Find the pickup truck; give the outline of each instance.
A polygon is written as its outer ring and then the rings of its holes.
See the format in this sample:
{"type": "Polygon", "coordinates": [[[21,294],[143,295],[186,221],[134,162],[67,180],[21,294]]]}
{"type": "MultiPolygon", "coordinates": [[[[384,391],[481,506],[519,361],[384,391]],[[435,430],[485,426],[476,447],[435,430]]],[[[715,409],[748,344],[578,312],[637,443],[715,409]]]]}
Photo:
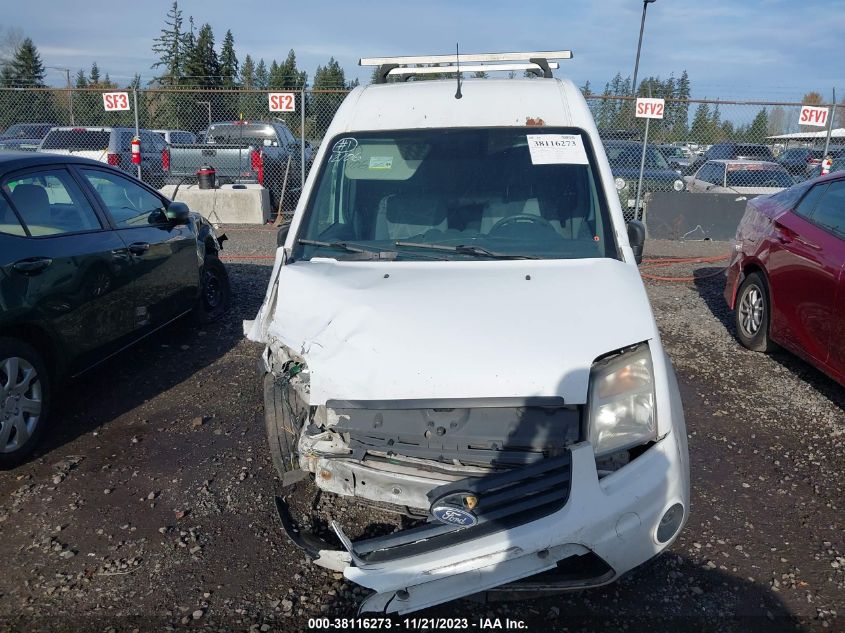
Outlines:
{"type": "Polygon", "coordinates": [[[273,207],[277,209],[289,155],[291,159],[288,177],[286,198],[289,194],[297,195],[300,188],[300,145],[290,131],[282,122],[269,123],[241,121],[215,123],[209,126],[202,143],[188,144],[173,143],[170,147],[170,163],[168,183],[189,182],[196,178],[196,172],[205,165],[215,168],[218,184],[251,183],[260,183],[269,190],[273,207]]]}

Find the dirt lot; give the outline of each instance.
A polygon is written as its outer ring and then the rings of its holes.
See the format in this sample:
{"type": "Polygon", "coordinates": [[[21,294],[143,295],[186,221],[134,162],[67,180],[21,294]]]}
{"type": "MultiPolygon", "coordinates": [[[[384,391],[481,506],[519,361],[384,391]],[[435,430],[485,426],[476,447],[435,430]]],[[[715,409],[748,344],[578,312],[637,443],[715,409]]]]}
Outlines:
{"type": "MultiPolygon", "coordinates": [[[[266,287],[272,260],[246,257],[272,254],[275,236],[270,230],[229,227],[228,264],[234,288],[234,310],[223,322],[201,329],[182,322],[72,384],[58,405],[53,430],[31,463],[0,474],[0,630],[164,630],[185,628],[227,631],[307,630],[309,616],[352,616],[364,591],[309,563],[286,539],[279,526],[272,499],[279,489],[265,441],[257,366],[258,347],[241,338],[241,319],[254,317],[266,287]]],[[[491,603],[462,601],[417,614],[520,620],[533,631],[776,631],[845,630],[845,496],[841,477],[845,469],[845,390],[800,361],[784,354],[768,357],[746,351],[737,345],[721,295],[723,277],[710,275],[719,263],[663,269],[679,276],[695,273],[699,278],[691,283],[648,282],[649,295],[666,345],[678,371],[687,414],[693,487],[692,518],[672,550],[606,588],[551,598],[491,603]]],[[[651,255],[693,256],[726,253],[728,243],[649,243],[651,255]]],[[[347,503],[335,508],[354,522],[364,520],[368,511],[347,503]]]]}

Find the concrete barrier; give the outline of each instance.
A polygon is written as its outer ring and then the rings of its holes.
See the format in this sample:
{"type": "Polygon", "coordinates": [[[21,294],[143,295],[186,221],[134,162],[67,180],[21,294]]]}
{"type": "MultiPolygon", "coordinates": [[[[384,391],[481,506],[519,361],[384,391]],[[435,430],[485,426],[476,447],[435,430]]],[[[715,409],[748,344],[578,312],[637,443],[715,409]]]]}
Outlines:
{"type": "Polygon", "coordinates": [[[679,240],[687,239],[694,240],[708,239],[722,241],[729,241],[734,239],[737,227],[743,215],[747,200],[755,196],[731,194],[713,194],[709,193],[697,194],[686,192],[655,192],[650,199],[646,212],[645,221],[649,238],[656,239],[679,240]]]}
{"type": "MultiPolygon", "coordinates": [[[[188,205],[191,210],[199,213],[213,223],[228,224],[264,224],[269,220],[271,212],[269,193],[263,186],[256,184],[224,185],[217,189],[199,189],[196,184],[179,186],[175,199],[188,205]]],[[[158,191],[172,199],[176,186],[172,185],[166,185],[158,191]]]]}

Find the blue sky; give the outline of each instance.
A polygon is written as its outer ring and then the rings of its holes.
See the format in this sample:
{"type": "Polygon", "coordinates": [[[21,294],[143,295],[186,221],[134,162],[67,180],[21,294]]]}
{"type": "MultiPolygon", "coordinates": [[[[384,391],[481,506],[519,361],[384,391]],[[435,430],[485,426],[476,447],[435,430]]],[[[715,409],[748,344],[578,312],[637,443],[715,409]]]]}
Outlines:
{"type": "MultiPolygon", "coordinates": [[[[625,75],[632,74],[642,5],[639,0],[524,0],[520,3],[483,0],[410,2],[378,0],[334,0],[302,2],[255,0],[181,0],[180,7],[198,23],[211,23],[219,46],[226,29],[232,28],[240,60],[248,53],[257,58],[282,60],[293,47],[301,67],[313,77],[314,69],[334,55],[350,77],[369,78],[369,70],[358,69],[357,60],[360,56],[451,52],[458,40],[464,52],[571,48],[576,56],[559,71],[580,84],[589,79],[596,91],[619,70],[625,75]]],[[[649,7],[639,76],[677,74],[688,69],[695,97],[786,100],[798,99],[809,90],[820,90],[827,97],[835,86],[838,97],[845,96],[842,37],[845,32],[845,0],[658,0],[649,7]]],[[[0,26],[21,28],[39,46],[45,65],[87,69],[94,60],[119,83],[126,83],[136,71],[146,80],[153,77],[151,44],[161,28],[171,0],[26,0],[4,14],[0,26]]],[[[63,74],[51,70],[47,81],[59,85],[63,74]]]]}

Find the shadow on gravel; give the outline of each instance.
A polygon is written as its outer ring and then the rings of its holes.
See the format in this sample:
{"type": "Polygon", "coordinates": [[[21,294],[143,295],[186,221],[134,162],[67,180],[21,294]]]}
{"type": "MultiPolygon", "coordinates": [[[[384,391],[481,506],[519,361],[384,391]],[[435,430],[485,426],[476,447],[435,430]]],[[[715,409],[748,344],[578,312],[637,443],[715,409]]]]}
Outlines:
{"type": "MultiPolygon", "coordinates": [[[[811,365],[800,358],[783,349],[778,349],[768,356],[783,366],[801,380],[809,384],[829,400],[841,408],[845,409],[845,390],[837,383],[811,365]]],[[[736,339],[736,333],[733,314],[729,309],[723,295],[724,289],[724,277],[720,275],[713,276],[720,268],[699,268],[694,272],[696,288],[713,315],[721,322],[734,340],[737,347],[742,347],[736,339]]]]}
{"type": "MultiPolygon", "coordinates": [[[[600,588],[537,598],[527,594],[513,594],[509,600],[486,601],[482,595],[451,602],[403,616],[393,616],[394,622],[403,623],[405,619],[451,618],[456,629],[455,619],[467,619],[467,629],[497,628],[480,624],[484,619],[499,620],[501,629],[518,629],[537,632],[580,631],[617,633],[623,631],[658,633],[701,632],[748,633],[797,632],[821,630],[822,622],[802,620],[791,613],[779,596],[766,585],[737,577],[726,571],[702,567],[699,563],[674,553],[668,553],[643,565],[617,582],[600,588]]],[[[324,603],[328,608],[325,614],[332,617],[356,615],[357,603],[351,599],[353,585],[344,582],[345,587],[324,603]]]]}
{"type": "Polygon", "coordinates": [[[242,320],[254,318],[263,298],[270,271],[269,266],[227,263],[232,291],[232,307],[225,317],[212,324],[200,326],[187,317],[171,324],[60,388],[54,403],[51,425],[30,461],[43,456],[150,400],[189,379],[201,370],[221,358],[243,339],[242,320]]]}

